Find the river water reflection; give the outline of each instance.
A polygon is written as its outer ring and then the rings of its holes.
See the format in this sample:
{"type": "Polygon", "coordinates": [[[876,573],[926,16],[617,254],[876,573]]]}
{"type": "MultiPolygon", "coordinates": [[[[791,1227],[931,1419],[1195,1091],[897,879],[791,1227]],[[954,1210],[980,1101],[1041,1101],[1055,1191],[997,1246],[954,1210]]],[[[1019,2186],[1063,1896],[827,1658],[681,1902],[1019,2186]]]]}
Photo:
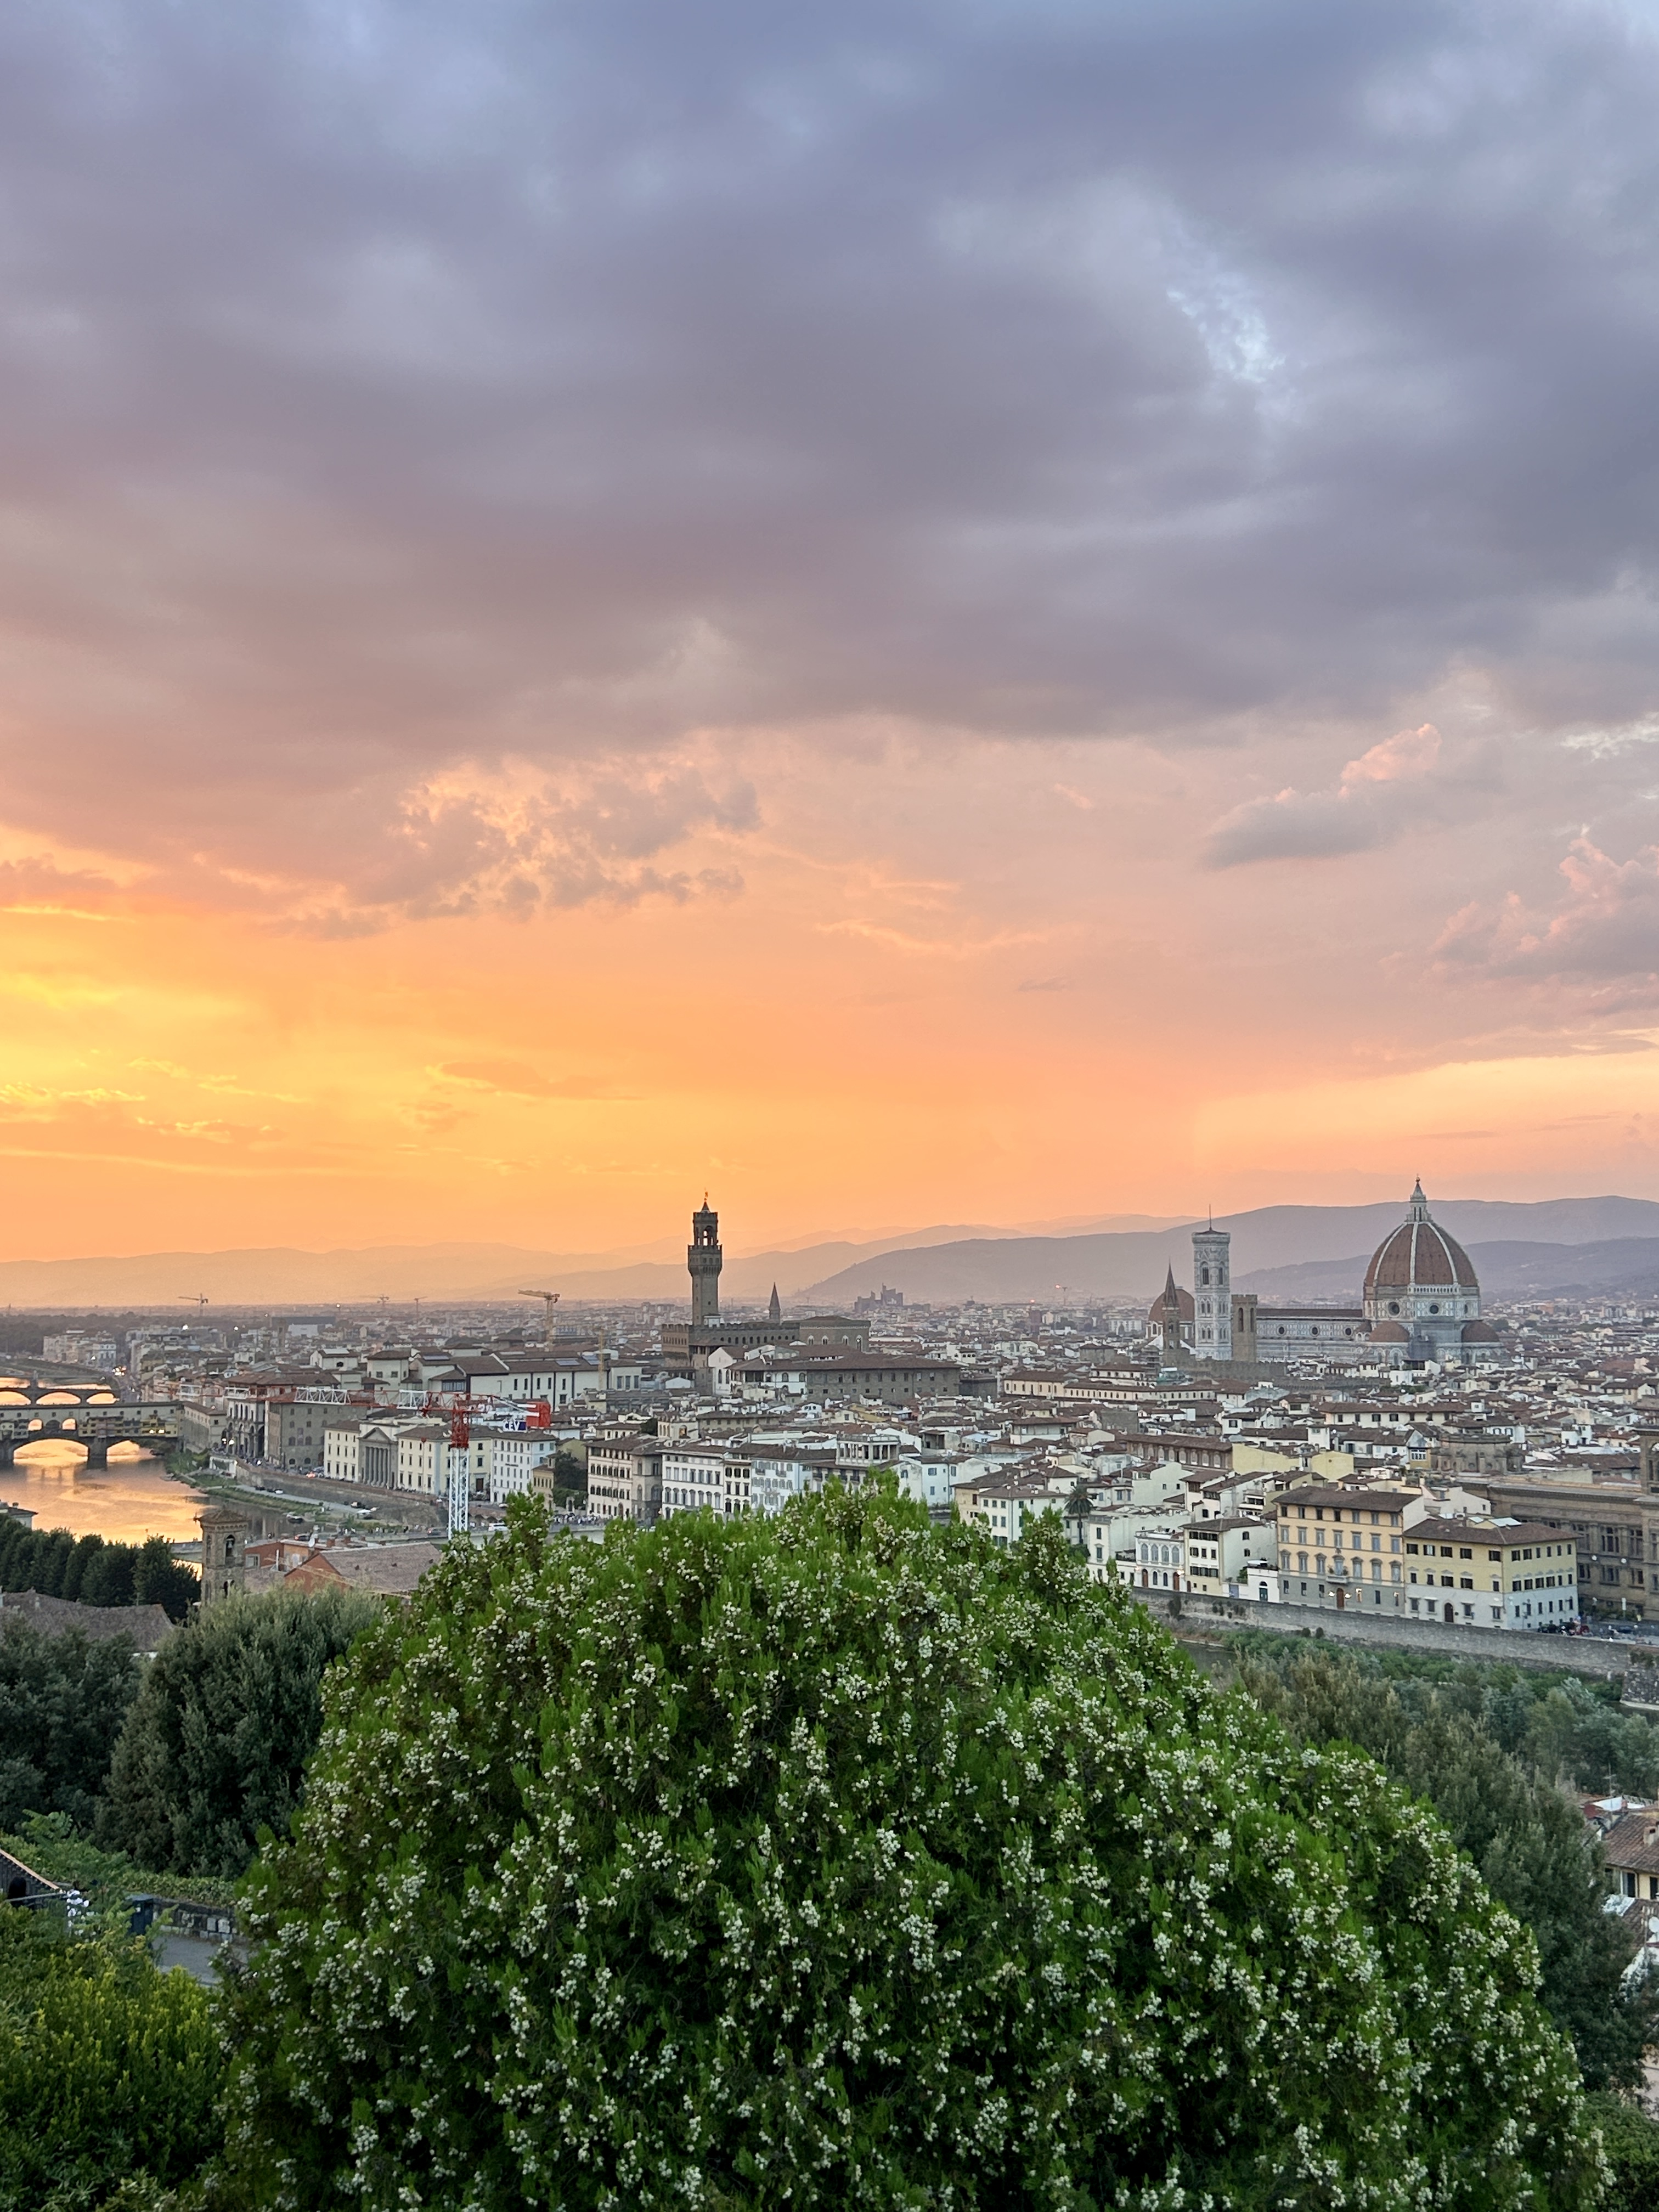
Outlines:
{"type": "Polygon", "coordinates": [[[111,1446],[109,1468],[88,1471],[77,1447],[52,1440],[20,1447],[13,1468],[0,1468],[0,1499],[33,1510],[36,1529],[66,1528],[76,1534],[98,1534],[108,1540],[136,1543],[158,1533],[173,1540],[194,1539],[199,1534],[193,1516],[205,1500],[191,1485],[171,1478],[153,1455],[125,1443],[111,1446]]]}

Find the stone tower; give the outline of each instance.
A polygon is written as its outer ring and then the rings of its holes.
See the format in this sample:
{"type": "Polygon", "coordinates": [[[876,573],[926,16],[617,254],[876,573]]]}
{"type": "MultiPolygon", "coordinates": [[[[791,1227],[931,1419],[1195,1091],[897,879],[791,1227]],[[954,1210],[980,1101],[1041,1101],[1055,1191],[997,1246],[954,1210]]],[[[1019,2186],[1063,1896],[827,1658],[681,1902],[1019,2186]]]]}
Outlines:
{"type": "Polygon", "coordinates": [[[769,1310],[769,1319],[772,1322],[779,1322],[781,1318],[781,1301],[777,1286],[775,1281],[772,1287],[769,1310]]]}
{"type": "Polygon", "coordinates": [[[1200,1358],[1230,1359],[1233,1357],[1232,1328],[1233,1316],[1230,1275],[1230,1234],[1212,1225],[1193,1233],[1194,1313],[1192,1350],[1200,1358]]]}
{"type": "Polygon", "coordinates": [[[211,1503],[195,1516],[201,1529],[203,1547],[201,1604],[205,1607],[243,1592],[245,1586],[246,1543],[252,1524],[246,1516],[234,1508],[211,1503]]]}
{"type": "Polygon", "coordinates": [[[688,1267],[691,1279],[692,1325],[696,1327],[716,1322],[719,1317],[719,1279],[724,1261],[719,1237],[719,1213],[709,1207],[706,1193],[702,1206],[692,1214],[692,1242],[688,1249],[688,1267]]]}
{"type": "Polygon", "coordinates": [[[1179,1364],[1182,1353],[1182,1332],[1179,1295],[1170,1264],[1166,1272],[1166,1284],[1160,1309],[1158,1329],[1164,1362],[1168,1365],[1179,1364]]]}

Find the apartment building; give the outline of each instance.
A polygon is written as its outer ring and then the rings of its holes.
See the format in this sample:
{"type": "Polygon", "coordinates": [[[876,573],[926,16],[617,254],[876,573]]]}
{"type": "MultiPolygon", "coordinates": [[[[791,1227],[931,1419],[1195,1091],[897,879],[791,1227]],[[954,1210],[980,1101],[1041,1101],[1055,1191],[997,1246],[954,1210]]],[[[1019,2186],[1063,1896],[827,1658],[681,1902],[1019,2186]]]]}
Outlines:
{"type": "Polygon", "coordinates": [[[588,1512],[601,1520],[623,1519],[641,1526],[654,1525],[661,1506],[663,1444],[657,1438],[632,1436],[625,1437],[596,1437],[589,1443],[587,1459],[588,1512]]]}
{"type": "Polygon", "coordinates": [[[449,1425],[434,1421],[415,1421],[403,1427],[397,1435],[396,1488],[434,1497],[448,1495],[449,1425]]]}
{"type": "Polygon", "coordinates": [[[676,1442],[665,1445],[661,1455],[661,1498],[659,1517],[665,1519],[686,1512],[702,1510],[724,1517],[726,1505],[726,1454],[723,1444],[676,1442]]]}
{"type": "Polygon", "coordinates": [[[1188,1522],[1182,1532],[1188,1586],[1194,1593],[1219,1598],[1255,1596],[1257,1571],[1276,1570],[1278,1561],[1276,1528],[1271,1521],[1249,1515],[1188,1522]]]}
{"type": "Polygon", "coordinates": [[[1281,1588],[1287,1601],[1322,1603],[1332,1595],[1340,1606],[1352,1601],[1382,1602],[1382,1588],[1390,1589],[1390,1610],[1403,1609],[1393,1599],[1404,1586],[1406,1528],[1425,1517],[1430,1507],[1419,1492],[1393,1488],[1355,1489],[1311,1486],[1282,1492],[1277,1499],[1277,1546],[1281,1588]],[[1372,1585],[1376,1595],[1368,1597],[1362,1585],[1372,1585]]]}
{"type": "Polygon", "coordinates": [[[1525,1630],[1559,1629],[1579,1617],[1577,1547],[1571,1532],[1557,1526],[1470,1517],[1453,1519],[1426,1517],[1407,1531],[1404,1546],[1409,1610],[1446,1621],[1525,1630]]]}
{"type": "Polygon", "coordinates": [[[1033,1474],[1022,1477],[977,1478],[957,1486],[955,1503],[958,1518],[983,1528],[997,1545],[1006,1547],[1015,1544],[1038,1517],[1051,1514],[1065,1514],[1070,1486],[1056,1492],[1044,1475],[1033,1474]]]}

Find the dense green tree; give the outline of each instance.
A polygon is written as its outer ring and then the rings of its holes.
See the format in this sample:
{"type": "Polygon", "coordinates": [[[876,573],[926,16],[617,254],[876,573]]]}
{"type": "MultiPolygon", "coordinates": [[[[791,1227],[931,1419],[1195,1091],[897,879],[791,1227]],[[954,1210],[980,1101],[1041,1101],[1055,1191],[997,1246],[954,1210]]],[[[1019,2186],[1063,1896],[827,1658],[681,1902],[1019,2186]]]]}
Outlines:
{"type": "Polygon", "coordinates": [[[282,1831],[301,1798],[306,1763],[317,1743],[322,1720],[320,1686],[324,1672],[375,1615],[375,1601],[354,1592],[280,1593],[216,1602],[170,1638],[148,1667],[115,1753],[106,1802],[100,1817],[99,1840],[149,1867],[235,1876],[252,1856],[262,1826],[282,1831]]]}
{"type": "Polygon", "coordinates": [[[196,1570],[176,1559],[167,1539],[158,1534],[146,1539],[134,1554],[132,1601],[139,1604],[159,1604],[176,1620],[184,1620],[200,1594],[200,1579],[196,1570]]]}
{"type": "Polygon", "coordinates": [[[65,1600],[79,1600],[87,1568],[94,1556],[105,1548],[105,1540],[100,1534],[93,1534],[82,1536],[74,1545],[66,1561],[59,1593],[65,1600]]]}
{"type": "Polygon", "coordinates": [[[206,1991],[182,1972],[160,1974],[143,1945],[99,1933],[69,1935],[55,1916],[0,1909],[0,2212],[43,2212],[43,2208],[141,2202],[134,2184],[169,2185],[195,2174],[212,2148],[216,2131],[213,2112],[222,2064],[206,1991]]]}
{"type": "Polygon", "coordinates": [[[1600,2130],[1611,2179],[1604,2201],[1604,2212],[1659,2212],[1659,2125],[1637,2105],[1604,2092],[1588,2100],[1590,2113],[1600,2130]]]}
{"type": "Polygon", "coordinates": [[[1553,1784],[1564,1732],[1596,1711],[1617,1723],[1618,1715],[1586,1694],[1575,1724],[1573,1699],[1557,1692],[1538,1696],[1527,1686],[1393,1680],[1364,1656],[1290,1644],[1246,1665],[1244,1686],[1305,1742],[1358,1745],[1435,1809],[1492,1892],[1531,1929],[1540,1949],[1542,2002],[1574,2042],[1585,2079],[1593,2085],[1638,2083],[1644,2045],[1659,2038],[1659,1992],[1645,1983],[1625,1984],[1632,1950],[1628,1933],[1602,1909],[1608,1887],[1597,1843],[1575,1805],[1553,1784]],[[1542,1743],[1544,1771],[1534,1760],[1542,1743]]]}
{"type": "Polygon", "coordinates": [[[568,1508],[585,1506],[587,1496],[587,1480],[586,1463],[580,1455],[561,1445],[555,1454],[554,1503],[560,1506],[568,1508]]]}
{"type": "Polygon", "coordinates": [[[947,2208],[966,2212],[1437,2207],[1453,2212],[1588,2206],[1597,2190],[1571,2049],[1536,2005],[1534,1947],[1428,1812],[1356,1753],[1302,1748],[1241,1692],[1214,1691],[1124,1593],[1093,1584],[1047,1522],[1010,1552],[878,1491],[801,1501],[777,1519],[686,1516],[594,1545],[553,1531],[538,1501],[515,1501],[505,1537],[451,1549],[406,1608],[388,1610],[325,1689],[331,1717],[292,1835],[266,1846],[244,1893],[252,1960],[226,2002],[239,2052],[228,2095],[228,2159],[256,2201],[277,2206],[621,2207],[947,2208]]]}
{"type": "Polygon", "coordinates": [[[0,1828],[15,1829],[29,1812],[64,1813],[82,1830],[89,1828],[107,1781],[112,1757],[129,1707],[138,1692],[140,1662],[125,1637],[90,1641],[78,1633],[45,1636],[13,1617],[0,1620],[0,1828]]]}
{"type": "Polygon", "coordinates": [[[32,1590],[100,1606],[125,1606],[136,1602],[161,1604],[173,1620],[183,1620],[200,1590],[197,1571],[176,1560],[165,1537],[153,1536],[137,1547],[91,1535],[76,1540],[69,1530],[32,1530],[9,1516],[0,1516],[0,1590],[32,1590]]]}
{"type": "Polygon", "coordinates": [[[88,1564],[80,1595],[83,1602],[105,1607],[131,1606],[135,1601],[134,1565],[137,1555],[132,1547],[124,1544],[106,1545],[88,1564]]]}
{"type": "Polygon", "coordinates": [[[69,1530],[59,1529],[43,1532],[37,1556],[39,1580],[33,1585],[46,1595],[60,1597],[64,1576],[76,1540],[69,1530]]]}

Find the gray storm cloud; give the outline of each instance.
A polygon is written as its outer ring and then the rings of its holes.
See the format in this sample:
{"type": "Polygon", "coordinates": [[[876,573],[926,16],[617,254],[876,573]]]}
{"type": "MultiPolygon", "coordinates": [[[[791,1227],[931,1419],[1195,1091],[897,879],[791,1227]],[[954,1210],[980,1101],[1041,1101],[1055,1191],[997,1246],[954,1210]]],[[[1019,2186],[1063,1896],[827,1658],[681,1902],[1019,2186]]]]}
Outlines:
{"type": "MultiPolygon", "coordinates": [[[[349,870],[368,890],[336,926],[489,900],[651,891],[662,822],[518,821],[422,793],[459,763],[528,762],[550,775],[642,758],[665,789],[687,730],[878,713],[959,730],[1128,737],[1176,746],[1274,717],[1370,720],[1472,665],[1534,732],[1641,717],[1659,689],[1656,236],[1659,52],[1640,19],[1606,8],[1370,1],[1166,7],[669,4],[242,6],[139,0],[55,9],[0,3],[0,605],[12,822],[157,859],[183,852],[333,881],[349,872],[315,829],[323,803],[367,793],[349,870]]],[[[1216,827],[1212,860],[1357,849],[1391,833],[1388,793],[1299,790],[1285,788],[1216,827]]],[[[681,793],[663,823],[718,819],[718,802],[681,793]]]]}

